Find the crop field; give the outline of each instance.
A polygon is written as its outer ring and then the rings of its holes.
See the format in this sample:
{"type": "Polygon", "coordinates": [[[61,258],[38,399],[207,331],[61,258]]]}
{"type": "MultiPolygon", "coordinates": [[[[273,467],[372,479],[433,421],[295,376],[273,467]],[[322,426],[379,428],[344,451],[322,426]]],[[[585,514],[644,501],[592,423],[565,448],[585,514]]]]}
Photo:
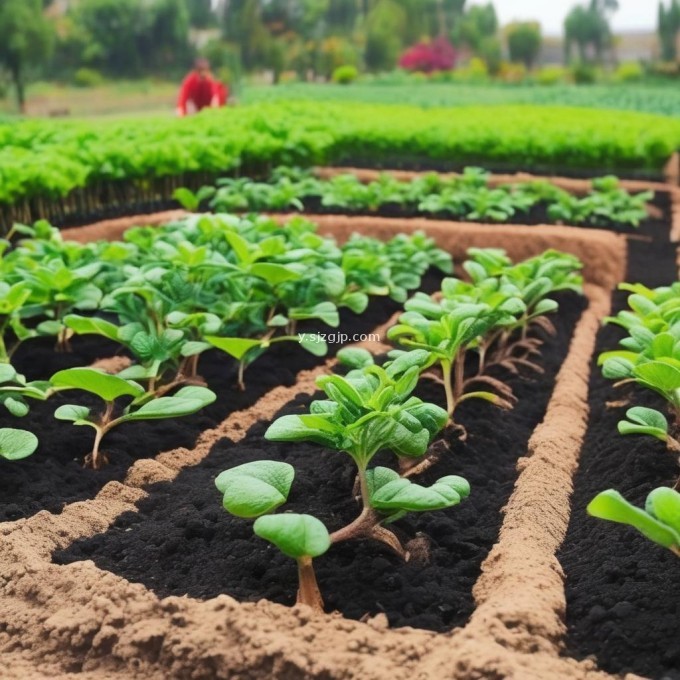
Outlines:
{"type": "Polygon", "coordinates": [[[679,277],[680,195],[676,177],[680,130],[673,95],[660,88],[556,88],[413,85],[409,104],[396,84],[340,87],[292,86],[244,92],[244,104],[183,119],[155,114],[108,119],[0,121],[0,563],[3,576],[0,621],[3,679],[64,678],[151,680],[173,678],[297,678],[407,680],[674,678],[680,668],[677,634],[680,605],[680,282],[679,277]]]}

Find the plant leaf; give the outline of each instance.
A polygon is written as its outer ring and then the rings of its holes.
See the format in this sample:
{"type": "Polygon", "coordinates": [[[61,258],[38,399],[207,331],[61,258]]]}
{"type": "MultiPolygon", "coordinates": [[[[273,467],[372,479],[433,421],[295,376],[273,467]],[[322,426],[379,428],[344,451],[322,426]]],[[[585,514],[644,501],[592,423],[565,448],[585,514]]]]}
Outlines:
{"type": "Polygon", "coordinates": [[[128,395],[135,397],[144,393],[144,389],[139,385],[131,381],[90,368],[72,368],[57,372],[52,376],[51,381],[54,386],[75,389],[80,389],[97,395],[105,401],[110,402],[122,396],[128,395]]]}
{"type": "Polygon", "coordinates": [[[331,545],[329,533],[323,523],[311,515],[289,513],[291,514],[267,515],[258,518],[253,526],[255,534],[273,544],[287,556],[297,559],[305,556],[316,557],[325,553],[331,545]]]}
{"type": "Polygon", "coordinates": [[[287,463],[272,461],[257,461],[237,466],[221,473],[215,480],[216,487],[223,495],[223,506],[227,511],[236,516],[246,518],[253,518],[273,511],[286,501],[295,475],[294,468],[287,463]]]}
{"type": "Polygon", "coordinates": [[[10,428],[0,428],[0,457],[10,461],[16,461],[27,457],[34,453],[38,445],[38,438],[32,433],[25,430],[10,428]]]}

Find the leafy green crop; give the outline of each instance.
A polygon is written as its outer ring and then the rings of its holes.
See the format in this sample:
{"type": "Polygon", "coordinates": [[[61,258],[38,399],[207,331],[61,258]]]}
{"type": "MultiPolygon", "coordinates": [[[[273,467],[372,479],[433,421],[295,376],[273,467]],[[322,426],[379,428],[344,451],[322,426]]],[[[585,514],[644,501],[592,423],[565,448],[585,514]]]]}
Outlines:
{"type": "Polygon", "coordinates": [[[673,551],[676,555],[680,556],[680,492],[664,487],[653,490],[648,496],[644,510],[640,509],[626,501],[620,493],[611,489],[600,493],[590,502],[587,508],[588,513],[598,518],[629,525],[635,528],[647,538],[656,543],[673,551]]]}
{"type": "Polygon", "coordinates": [[[287,500],[294,478],[293,467],[283,462],[261,461],[244,464],[221,473],[214,482],[223,496],[223,507],[237,517],[256,518],[254,530],[257,535],[273,543],[285,554],[297,560],[299,580],[298,601],[322,610],[323,603],[314,574],[312,559],[325,553],[333,543],[359,537],[381,541],[403,557],[408,559],[408,553],[395,532],[386,526],[409,512],[420,512],[453,507],[469,495],[469,485],[463,478],[451,475],[443,477],[429,487],[422,486],[386,467],[368,468],[378,451],[391,451],[400,459],[418,459],[423,457],[448,418],[446,412],[411,395],[418,379],[420,365],[427,353],[416,351],[406,354],[382,367],[375,365],[372,356],[364,350],[347,349],[344,358],[357,366],[345,376],[329,375],[319,377],[316,382],[329,398],[311,402],[308,414],[282,416],[270,425],[265,435],[268,440],[295,442],[310,441],[330,449],[347,453],[356,464],[362,509],[354,521],[330,534],[324,524],[314,516],[293,514],[271,514],[287,500]]]}
{"type": "Polygon", "coordinates": [[[104,401],[105,408],[102,413],[93,415],[89,407],[80,405],[68,404],[60,406],[55,412],[55,418],[73,422],[74,425],[85,425],[95,429],[95,438],[92,451],[86,458],[85,465],[97,469],[107,462],[106,455],[100,452],[100,445],[103,437],[112,429],[123,423],[154,419],[175,418],[192,414],[216,400],[216,395],[207,388],[196,386],[183,387],[171,396],[155,397],[146,393],[143,387],[134,382],[90,368],[73,368],[60,371],[52,376],[51,382],[58,390],[77,389],[94,394],[104,401]],[[115,414],[116,399],[130,396],[132,400],[119,416],[115,414]]]}
{"type": "Polygon", "coordinates": [[[38,439],[33,433],[23,430],[11,428],[0,428],[0,458],[10,461],[16,461],[28,457],[34,453],[38,445],[38,439]]]}
{"type": "Polygon", "coordinates": [[[451,218],[488,222],[505,222],[516,216],[519,220],[528,218],[531,211],[540,205],[546,208],[550,221],[576,225],[637,227],[647,216],[646,204],[654,197],[651,191],[633,195],[621,188],[617,178],[611,176],[593,180],[591,193],[581,199],[545,181],[534,181],[488,187],[488,174],[478,168],[466,168],[463,174],[452,178],[431,173],[408,181],[400,181],[388,174],[382,174],[376,181],[363,183],[353,174],[338,174],[327,180],[317,179],[313,174],[299,170],[293,173],[296,177],[274,172],[268,184],[243,178],[218,180],[218,188],[204,187],[196,194],[186,190],[179,196],[187,209],[196,210],[207,205],[215,211],[304,210],[304,201],[314,209],[314,202],[319,201],[323,209],[373,213],[384,207],[398,206],[401,210],[451,218]]]}

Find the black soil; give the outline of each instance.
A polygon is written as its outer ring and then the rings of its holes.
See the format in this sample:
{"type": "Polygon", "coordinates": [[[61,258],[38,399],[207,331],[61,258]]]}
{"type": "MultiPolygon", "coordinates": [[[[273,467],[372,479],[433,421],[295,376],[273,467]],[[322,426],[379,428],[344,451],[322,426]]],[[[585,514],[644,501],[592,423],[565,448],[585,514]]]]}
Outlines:
{"type": "MultiPolygon", "coordinates": [[[[0,460],[0,521],[14,520],[32,515],[42,509],[59,513],[65,504],[91,498],[109,481],[123,481],[129,467],[136,459],[154,457],[160,452],[180,447],[193,447],[198,436],[206,429],[214,427],[231,413],[249,407],[275,386],[294,384],[298,372],[315,366],[326,359],[313,356],[294,344],[282,343],[274,346],[246,371],[246,392],[236,390],[236,364],[228,356],[215,350],[202,355],[198,371],[217,395],[217,401],[194,415],[176,419],[129,423],[111,431],[103,441],[102,449],[110,460],[110,464],[97,471],[83,468],[82,461],[91,449],[94,431],[87,427],[77,427],[53,417],[55,409],[66,402],[90,406],[96,412],[102,408],[102,402],[84,392],[75,390],[56,395],[46,402],[31,402],[31,413],[23,419],[17,419],[3,410],[0,414],[0,427],[24,427],[35,433],[40,441],[38,450],[29,458],[15,462],[0,460]]],[[[115,344],[96,338],[74,338],[72,353],[55,353],[51,342],[47,339],[27,342],[15,356],[14,366],[30,380],[49,378],[53,373],[64,368],[87,365],[96,359],[113,356],[119,350],[115,344]]],[[[400,306],[392,300],[374,299],[364,314],[357,315],[343,309],[339,331],[348,335],[369,333],[379,324],[385,322],[400,306]]],[[[440,287],[441,275],[431,272],[423,280],[423,289],[432,291],[440,287]]],[[[329,354],[333,355],[341,345],[329,345],[329,354]]]]}
{"type": "MultiPolygon", "coordinates": [[[[604,379],[594,360],[590,382],[590,421],[575,482],[571,519],[564,544],[558,555],[566,574],[567,616],[567,652],[576,658],[595,657],[600,668],[611,673],[634,673],[653,678],[680,678],[680,560],[669,551],[650,542],[631,528],[598,520],[587,515],[585,508],[596,494],[608,488],[616,489],[641,508],[648,493],[658,486],[672,486],[680,471],[675,457],[667,452],[663,443],[648,437],[620,436],[616,426],[630,406],[639,405],[663,409],[663,400],[651,392],[632,386],[615,388],[611,381],[604,379]]],[[[668,284],[677,278],[674,261],[675,249],[670,243],[653,244],[633,242],[630,248],[628,280],[655,287],[668,284]]],[[[604,326],[598,336],[596,353],[617,348],[626,331],[615,326],[604,326]]],[[[614,295],[613,310],[625,308],[626,294],[619,292],[614,295]]]]}
{"type": "MultiPolygon", "coordinates": [[[[469,402],[461,406],[458,417],[470,433],[466,443],[451,439],[452,451],[419,480],[428,485],[447,473],[462,475],[472,484],[472,495],[459,506],[444,511],[408,516],[397,523],[397,530],[404,539],[418,535],[432,544],[429,564],[405,563],[377,542],[355,541],[335,545],[327,554],[315,560],[319,582],[329,611],[336,610],[353,619],[385,611],[392,626],[413,626],[439,631],[464,624],[474,609],[472,588],[480,573],[481,564],[496,541],[502,519],[501,510],[508,499],[516,478],[516,460],[525,453],[530,434],[542,419],[574,327],[584,307],[584,300],[572,293],[561,296],[561,310],[555,321],[559,334],[547,342],[541,362],[546,372],[513,378],[511,383],[519,402],[513,411],[503,412],[485,402],[469,402]]],[[[151,485],[137,512],[125,513],[108,532],[75,543],[53,557],[60,564],[88,559],[130,581],[142,583],[160,596],[183,595],[208,599],[225,592],[241,600],[269,599],[289,606],[295,601],[296,564],[253,535],[252,522],[232,517],[223,510],[213,479],[223,470],[245,462],[263,459],[286,460],[296,468],[296,477],[286,510],[315,514],[333,531],[355,518],[359,509],[351,494],[355,473],[349,457],[311,444],[288,444],[265,441],[263,435],[268,423],[255,424],[243,442],[219,441],[201,465],[183,471],[174,481],[151,485]]],[[[440,388],[430,382],[420,396],[439,403],[444,402],[440,388]]],[[[303,412],[310,399],[300,397],[284,407],[281,413],[303,412]]],[[[391,459],[387,455],[376,462],[389,465],[391,459]]]]}

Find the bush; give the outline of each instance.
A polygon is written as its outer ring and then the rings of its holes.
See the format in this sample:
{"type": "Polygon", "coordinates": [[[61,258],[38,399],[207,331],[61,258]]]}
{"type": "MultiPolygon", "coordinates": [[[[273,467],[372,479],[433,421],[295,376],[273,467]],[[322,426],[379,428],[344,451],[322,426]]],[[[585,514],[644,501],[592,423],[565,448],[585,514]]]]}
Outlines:
{"type": "Polygon", "coordinates": [[[441,37],[429,42],[423,42],[415,44],[406,50],[399,60],[399,66],[406,70],[426,73],[430,73],[438,71],[448,71],[454,68],[456,60],[456,53],[453,47],[446,38],[441,37]]]}
{"type": "Polygon", "coordinates": [[[594,67],[585,63],[577,63],[571,67],[571,76],[575,84],[591,84],[595,83],[597,77],[597,73],[594,67]]]}
{"type": "Polygon", "coordinates": [[[543,86],[548,86],[557,84],[566,80],[567,70],[560,66],[547,66],[540,69],[535,76],[536,83],[543,86]]]}
{"type": "Polygon", "coordinates": [[[625,83],[630,82],[636,82],[642,80],[644,76],[644,71],[641,65],[637,62],[623,62],[617,68],[614,77],[616,81],[625,83]]]}
{"type": "Polygon", "coordinates": [[[488,80],[489,72],[486,62],[482,59],[478,57],[473,57],[467,66],[455,72],[456,80],[467,82],[482,82],[488,80]]]}
{"type": "Polygon", "coordinates": [[[333,82],[345,85],[350,84],[356,80],[358,76],[358,70],[355,66],[349,65],[343,65],[334,69],[332,76],[333,82]]]}
{"type": "Polygon", "coordinates": [[[96,87],[102,85],[105,81],[103,75],[97,70],[90,68],[82,67],[75,72],[73,82],[77,87],[88,88],[96,87]]]}
{"type": "Polygon", "coordinates": [[[503,82],[512,83],[519,83],[525,80],[527,76],[527,68],[523,63],[501,62],[500,69],[498,75],[503,82]]]}

